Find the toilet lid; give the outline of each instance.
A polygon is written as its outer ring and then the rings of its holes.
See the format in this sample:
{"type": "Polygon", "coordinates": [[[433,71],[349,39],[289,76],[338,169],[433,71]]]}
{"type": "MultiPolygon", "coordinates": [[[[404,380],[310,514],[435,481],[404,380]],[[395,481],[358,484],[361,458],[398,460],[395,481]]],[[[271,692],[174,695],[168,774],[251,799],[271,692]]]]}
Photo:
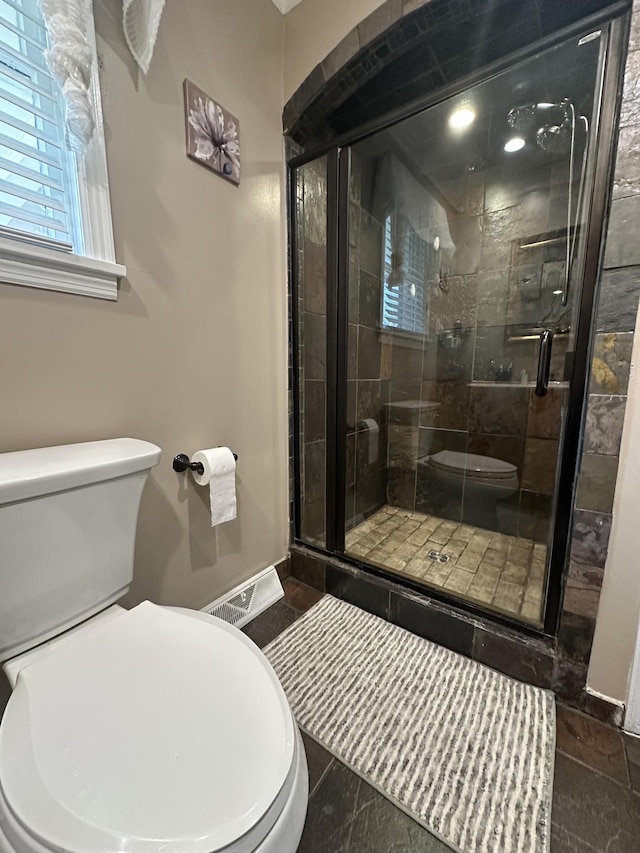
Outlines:
{"type": "Polygon", "coordinates": [[[430,456],[430,464],[441,470],[473,478],[492,479],[500,480],[512,478],[517,472],[517,468],[513,464],[497,459],[474,454],[444,450],[430,456]]]}
{"type": "Polygon", "coordinates": [[[294,758],[295,730],[289,706],[275,674],[260,651],[241,633],[213,617],[193,618],[146,602],[73,640],[21,671],[0,726],[0,789],[9,812],[29,835],[49,848],[88,853],[117,850],[210,852],[229,847],[261,820],[283,788],[294,758]]]}

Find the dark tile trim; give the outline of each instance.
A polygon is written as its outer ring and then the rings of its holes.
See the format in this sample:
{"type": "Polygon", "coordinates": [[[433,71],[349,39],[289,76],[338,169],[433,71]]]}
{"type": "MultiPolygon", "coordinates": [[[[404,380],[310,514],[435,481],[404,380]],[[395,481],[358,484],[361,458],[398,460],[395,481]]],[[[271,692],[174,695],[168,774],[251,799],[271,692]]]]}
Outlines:
{"type": "Polygon", "coordinates": [[[303,580],[302,576],[324,582],[324,591],[383,618],[429,640],[494,668],[512,677],[540,686],[551,687],[554,669],[555,644],[551,641],[529,637],[494,624],[489,619],[474,616],[405,588],[386,579],[376,577],[363,570],[345,563],[329,555],[313,553],[296,544],[292,549],[292,572],[294,577],[303,580]],[[322,576],[320,565],[326,570],[322,576]]]}
{"type": "Polygon", "coordinates": [[[282,584],[288,576],[289,577],[291,573],[290,566],[290,558],[288,554],[275,564],[276,571],[282,584]]]}
{"type": "Polygon", "coordinates": [[[325,585],[327,593],[355,605],[368,612],[388,620],[390,608],[390,591],[388,586],[374,578],[365,576],[357,570],[327,564],[325,585]]]}
{"type": "MultiPolygon", "coordinates": [[[[323,92],[328,82],[351,62],[360,50],[371,43],[406,14],[399,0],[387,0],[345,35],[339,44],[319,63],[315,66],[286,104],[283,111],[283,123],[284,131],[286,134],[315,100],[323,101],[323,92]]],[[[414,11],[419,5],[414,3],[414,11]]]]}
{"type": "Polygon", "coordinates": [[[290,558],[291,576],[300,581],[323,592],[325,591],[325,568],[326,562],[321,556],[317,556],[312,552],[294,545],[291,548],[290,558]]]}
{"type": "Polygon", "coordinates": [[[474,637],[473,658],[479,662],[487,665],[513,678],[540,687],[551,688],[554,658],[553,650],[543,643],[526,638],[504,635],[477,628],[474,637]]]}
{"type": "Polygon", "coordinates": [[[459,619],[440,609],[434,604],[427,608],[420,598],[392,591],[390,603],[390,621],[408,630],[417,635],[464,655],[468,657],[472,657],[474,634],[475,629],[473,624],[459,619]]]}
{"type": "Polygon", "coordinates": [[[304,613],[312,607],[323,597],[324,593],[293,578],[289,577],[285,581],[283,585],[286,603],[299,613],[304,613]]]}
{"type": "Polygon", "coordinates": [[[386,0],[344,36],[323,60],[315,66],[283,108],[283,128],[285,133],[306,136],[314,123],[324,116],[356,90],[362,79],[379,71],[410,44],[414,42],[426,28],[429,22],[420,12],[421,7],[429,4],[432,0],[386,0]],[[406,19],[411,16],[413,23],[406,19]]]}

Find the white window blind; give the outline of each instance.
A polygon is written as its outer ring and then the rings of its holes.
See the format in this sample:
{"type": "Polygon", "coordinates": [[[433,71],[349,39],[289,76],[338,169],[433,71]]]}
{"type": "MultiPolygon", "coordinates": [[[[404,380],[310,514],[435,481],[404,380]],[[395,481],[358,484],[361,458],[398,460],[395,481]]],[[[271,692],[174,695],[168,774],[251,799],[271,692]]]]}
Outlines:
{"type": "Polygon", "coordinates": [[[403,247],[393,247],[392,242],[392,216],[388,216],[385,221],[384,244],[384,276],[382,318],[382,325],[386,327],[420,334],[424,333],[426,325],[425,282],[427,270],[427,244],[411,228],[407,229],[403,247]],[[393,252],[400,253],[403,258],[403,281],[397,285],[389,285],[393,252]]]}
{"type": "Polygon", "coordinates": [[[18,237],[47,247],[82,253],[83,247],[75,155],[64,147],[64,107],[59,86],[46,65],[44,54],[47,44],[46,32],[37,0],[0,0],[0,235],[18,237]]]}

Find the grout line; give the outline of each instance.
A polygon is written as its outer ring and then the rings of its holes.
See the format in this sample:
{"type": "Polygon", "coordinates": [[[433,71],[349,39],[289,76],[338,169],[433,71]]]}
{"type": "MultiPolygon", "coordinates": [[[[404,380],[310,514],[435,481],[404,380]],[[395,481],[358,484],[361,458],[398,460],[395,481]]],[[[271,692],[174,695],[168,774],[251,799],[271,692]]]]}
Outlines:
{"type": "Polygon", "coordinates": [[[627,778],[627,782],[629,789],[635,792],[632,786],[631,781],[631,772],[629,764],[629,760],[626,746],[624,738],[622,734],[619,735],[622,745],[623,756],[626,774],[627,778]]]}
{"type": "Polygon", "coordinates": [[[336,761],[335,757],[331,755],[330,760],[314,787],[309,793],[309,802],[312,799],[320,788],[333,765],[336,761]]]}
{"type": "Polygon", "coordinates": [[[586,842],[578,836],[577,836],[560,823],[552,820],[551,823],[552,828],[555,827],[560,830],[573,841],[575,841],[580,846],[575,848],[577,850],[581,850],[585,853],[605,853],[607,852],[594,847],[586,842]],[[587,847],[583,846],[587,844],[587,847]]]}
{"type": "Polygon", "coordinates": [[[582,761],[569,753],[566,752],[558,747],[556,747],[556,752],[572,761],[582,767],[591,771],[599,776],[604,778],[621,788],[632,793],[637,793],[631,788],[629,783],[626,785],[618,780],[615,779],[604,772],[582,761]]]}

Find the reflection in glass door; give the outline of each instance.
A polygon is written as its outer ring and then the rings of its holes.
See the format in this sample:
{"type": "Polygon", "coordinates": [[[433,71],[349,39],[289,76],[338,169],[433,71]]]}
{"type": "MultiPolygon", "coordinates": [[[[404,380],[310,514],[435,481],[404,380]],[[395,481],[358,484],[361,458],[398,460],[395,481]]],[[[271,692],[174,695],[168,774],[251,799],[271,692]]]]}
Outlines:
{"type": "Polygon", "coordinates": [[[294,313],[297,348],[296,356],[299,391],[297,398],[297,431],[296,440],[298,460],[297,483],[300,496],[298,524],[300,537],[319,547],[326,546],[326,520],[325,505],[326,483],[326,398],[327,348],[326,344],[327,310],[326,280],[327,276],[327,157],[321,157],[298,168],[293,186],[296,228],[293,264],[298,281],[303,285],[299,288],[300,296],[294,313]]]}
{"type": "Polygon", "coordinates": [[[581,293],[585,224],[591,188],[605,32],[566,42],[351,147],[347,412],[346,553],[538,627],[543,620],[550,550],[554,532],[559,467],[570,387],[573,348],[581,293]]]}

